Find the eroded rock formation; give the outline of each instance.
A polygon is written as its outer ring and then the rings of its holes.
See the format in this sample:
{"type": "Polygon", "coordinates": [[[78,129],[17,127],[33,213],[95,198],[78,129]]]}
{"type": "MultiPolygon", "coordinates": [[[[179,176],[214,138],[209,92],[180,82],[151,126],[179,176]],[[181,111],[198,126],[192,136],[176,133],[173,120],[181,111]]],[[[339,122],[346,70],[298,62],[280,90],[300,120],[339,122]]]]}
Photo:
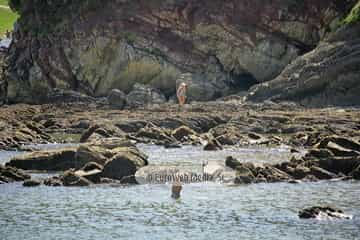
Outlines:
{"type": "Polygon", "coordinates": [[[299,102],[306,106],[323,106],[332,105],[343,106],[360,105],[360,99],[360,23],[355,25],[341,29],[319,44],[317,48],[292,62],[277,78],[271,81],[257,85],[251,89],[246,99],[256,101],[272,100],[275,101],[284,101],[289,100],[299,102]]]}

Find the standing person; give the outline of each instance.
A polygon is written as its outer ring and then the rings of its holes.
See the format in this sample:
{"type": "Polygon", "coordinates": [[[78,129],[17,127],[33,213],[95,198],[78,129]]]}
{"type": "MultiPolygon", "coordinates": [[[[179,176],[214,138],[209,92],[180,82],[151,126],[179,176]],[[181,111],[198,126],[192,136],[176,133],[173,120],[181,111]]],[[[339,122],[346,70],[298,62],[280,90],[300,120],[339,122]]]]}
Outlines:
{"type": "Polygon", "coordinates": [[[177,96],[180,106],[183,106],[185,104],[187,96],[186,97],[187,84],[185,83],[181,83],[178,88],[177,91],[177,96]]]}

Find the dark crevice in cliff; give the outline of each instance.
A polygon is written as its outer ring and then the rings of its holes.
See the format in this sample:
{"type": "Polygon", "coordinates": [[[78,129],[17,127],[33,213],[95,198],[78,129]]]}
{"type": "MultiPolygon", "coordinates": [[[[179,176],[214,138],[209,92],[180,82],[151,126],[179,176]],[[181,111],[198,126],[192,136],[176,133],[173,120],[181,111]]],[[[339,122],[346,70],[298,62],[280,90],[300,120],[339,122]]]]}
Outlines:
{"type": "Polygon", "coordinates": [[[246,91],[250,89],[253,86],[259,83],[252,74],[249,73],[235,74],[231,72],[230,75],[232,79],[232,81],[230,85],[230,87],[238,91],[246,91]]]}

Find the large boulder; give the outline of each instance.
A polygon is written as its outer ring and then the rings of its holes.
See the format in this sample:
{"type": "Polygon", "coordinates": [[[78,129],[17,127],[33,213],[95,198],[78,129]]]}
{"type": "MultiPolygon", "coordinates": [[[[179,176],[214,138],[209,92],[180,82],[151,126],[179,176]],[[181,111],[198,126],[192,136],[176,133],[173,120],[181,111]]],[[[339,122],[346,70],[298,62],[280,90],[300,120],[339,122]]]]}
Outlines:
{"type": "Polygon", "coordinates": [[[87,145],[82,145],[80,146],[79,146],[76,152],[75,157],[76,161],[83,162],[95,162],[99,164],[104,165],[108,158],[112,156],[111,152],[106,149],[99,146],[87,145]]]}
{"type": "Polygon", "coordinates": [[[166,99],[164,95],[158,90],[146,85],[140,84],[135,84],[132,91],[127,95],[127,101],[129,106],[132,107],[136,107],[145,106],[149,104],[158,104],[165,103],[166,99]]]}
{"type": "Polygon", "coordinates": [[[104,166],[102,176],[106,178],[116,179],[120,180],[124,183],[136,183],[135,176],[136,171],[140,168],[148,164],[147,159],[136,153],[136,150],[132,150],[128,149],[130,150],[119,153],[112,158],[108,160],[104,166]]]}
{"type": "Polygon", "coordinates": [[[123,152],[131,149],[134,152],[138,151],[138,154],[145,158],[147,157],[139,152],[134,144],[128,140],[121,138],[106,138],[84,144],[80,145],[77,150],[75,156],[76,161],[84,163],[88,163],[93,162],[97,163],[101,165],[105,165],[106,161],[114,156],[120,152],[123,152]]]}
{"type": "Polygon", "coordinates": [[[18,168],[25,170],[35,170],[58,171],[63,171],[72,168],[78,168],[85,164],[88,161],[82,159],[78,160],[75,159],[76,147],[72,147],[68,148],[60,149],[41,151],[37,151],[14,157],[5,165],[18,168]]]}
{"type": "Polygon", "coordinates": [[[122,91],[118,89],[112,89],[107,98],[110,105],[111,106],[118,109],[123,109],[126,105],[126,94],[122,91]]]}

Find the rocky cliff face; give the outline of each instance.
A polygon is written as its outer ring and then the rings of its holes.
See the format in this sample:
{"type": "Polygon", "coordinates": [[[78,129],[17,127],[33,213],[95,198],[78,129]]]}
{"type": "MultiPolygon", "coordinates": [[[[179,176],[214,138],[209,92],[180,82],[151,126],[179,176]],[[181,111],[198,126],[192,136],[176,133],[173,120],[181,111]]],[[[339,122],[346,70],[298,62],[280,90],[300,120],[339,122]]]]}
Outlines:
{"type": "Polygon", "coordinates": [[[73,0],[57,1],[42,1],[28,0],[16,8],[22,13],[15,35],[15,40],[10,50],[9,66],[6,70],[6,77],[8,84],[8,99],[12,102],[45,102],[50,91],[55,88],[74,90],[93,96],[106,96],[111,89],[118,88],[128,93],[135,83],[147,84],[162,91],[169,98],[175,93],[176,82],[180,79],[181,74],[186,73],[186,81],[190,81],[189,94],[192,100],[208,100],[247,89],[255,84],[269,81],[277,77],[288,64],[301,55],[315,48],[321,39],[325,38],[355,3],[355,0],[276,0],[270,1],[256,0],[155,0],[77,1],[73,0]]]}
{"type": "Polygon", "coordinates": [[[325,40],[320,43],[318,47],[309,53],[297,59],[292,63],[274,80],[260,84],[252,88],[246,99],[256,101],[272,100],[276,101],[289,100],[299,102],[306,106],[327,106],[335,105],[339,106],[360,105],[360,24],[354,24],[354,25],[342,28],[325,40]]]}

